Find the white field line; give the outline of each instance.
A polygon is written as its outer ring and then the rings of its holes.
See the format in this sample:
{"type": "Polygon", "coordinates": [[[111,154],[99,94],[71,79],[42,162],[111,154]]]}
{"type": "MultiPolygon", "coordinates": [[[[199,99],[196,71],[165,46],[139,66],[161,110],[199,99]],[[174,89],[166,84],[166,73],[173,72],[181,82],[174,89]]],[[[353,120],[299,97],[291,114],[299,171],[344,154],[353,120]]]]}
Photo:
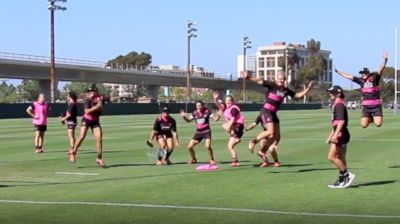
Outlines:
{"type": "Polygon", "coordinates": [[[198,206],[190,206],[168,205],[144,204],[122,203],[100,202],[63,202],[41,201],[12,200],[1,200],[0,198],[0,203],[7,204],[23,204],[56,205],[82,205],[99,206],[122,207],[156,208],[169,209],[195,210],[218,211],[236,212],[251,213],[264,213],[282,215],[304,216],[325,217],[345,217],[356,218],[379,219],[400,219],[400,215],[384,215],[362,214],[335,213],[325,213],[303,212],[277,211],[271,210],[257,209],[235,208],[214,207],[198,206]]]}
{"type": "Polygon", "coordinates": [[[55,174],[66,175],[74,175],[89,176],[96,176],[100,174],[96,173],[87,173],[71,172],[55,172],[55,174]]]}

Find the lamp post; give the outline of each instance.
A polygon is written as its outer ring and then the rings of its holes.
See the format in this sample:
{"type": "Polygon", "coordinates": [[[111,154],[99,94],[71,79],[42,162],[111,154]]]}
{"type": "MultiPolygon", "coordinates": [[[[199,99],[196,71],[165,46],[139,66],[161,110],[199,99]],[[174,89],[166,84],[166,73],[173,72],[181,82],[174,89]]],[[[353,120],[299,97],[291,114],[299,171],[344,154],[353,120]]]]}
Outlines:
{"type": "Polygon", "coordinates": [[[187,71],[186,82],[187,80],[186,87],[186,112],[187,110],[187,104],[191,102],[191,70],[192,72],[191,63],[191,38],[194,38],[198,36],[194,33],[198,30],[195,28],[195,24],[191,21],[189,20],[187,23],[187,71]]]}
{"type": "Polygon", "coordinates": [[[55,72],[55,49],[54,20],[54,13],[56,10],[60,10],[64,11],[68,8],[57,5],[56,6],[56,2],[60,2],[64,3],[68,1],[66,0],[48,0],[49,3],[48,8],[50,11],[50,21],[51,41],[51,51],[50,72],[50,102],[53,103],[55,102],[55,82],[56,77],[55,72]]]}
{"type": "Polygon", "coordinates": [[[243,39],[243,78],[243,102],[245,102],[247,101],[246,84],[246,78],[245,78],[247,74],[246,63],[246,52],[248,48],[251,48],[250,44],[252,43],[249,38],[246,34],[244,34],[243,39]]]}

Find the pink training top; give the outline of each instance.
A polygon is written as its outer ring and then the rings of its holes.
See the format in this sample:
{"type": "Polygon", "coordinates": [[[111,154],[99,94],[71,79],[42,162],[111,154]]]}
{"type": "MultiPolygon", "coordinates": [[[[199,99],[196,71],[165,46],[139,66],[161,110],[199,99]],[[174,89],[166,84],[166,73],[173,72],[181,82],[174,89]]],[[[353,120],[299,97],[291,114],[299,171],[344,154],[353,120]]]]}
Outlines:
{"type": "Polygon", "coordinates": [[[33,124],[36,125],[47,125],[48,103],[44,102],[41,104],[39,102],[35,101],[31,106],[33,111],[34,117],[32,121],[33,124]]]}
{"type": "Polygon", "coordinates": [[[235,117],[235,123],[244,124],[245,119],[243,115],[240,114],[240,109],[236,104],[235,106],[234,104],[229,107],[225,109],[224,114],[224,118],[226,122],[229,122],[233,116],[232,114],[232,110],[235,109],[239,112],[235,117]]]}

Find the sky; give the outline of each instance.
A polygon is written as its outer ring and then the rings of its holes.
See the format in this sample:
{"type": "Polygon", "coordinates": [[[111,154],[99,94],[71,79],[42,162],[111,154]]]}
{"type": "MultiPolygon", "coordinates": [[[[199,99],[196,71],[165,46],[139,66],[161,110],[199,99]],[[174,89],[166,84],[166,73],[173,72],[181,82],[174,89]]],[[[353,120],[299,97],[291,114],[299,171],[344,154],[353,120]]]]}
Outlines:
{"type": "MultiPolygon", "coordinates": [[[[223,76],[231,73],[236,74],[237,55],[242,53],[242,39],[244,34],[248,35],[252,42],[252,48],[248,50],[248,54],[255,54],[257,47],[269,45],[277,41],[304,44],[312,38],[321,42],[321,48],[332,52],[331,57],[338,69],[355,74],[364,66],[376,71],[382,61],[382,51],[388,51],[389,57],[388,66],[394,67],[394,27],[400,27],[400,0],[283,0],[279,1],[265,0],[248,0],[244,1],[234,0],[152,0],[68,0],[68,2],[57,4],[68,7],[66,11],[56,11],[56,57],[98,61],[106,61],[120,55],[134,51],[151,53],[154,65],[165,64],[172,64],[184,67],[187,62],[186,22],[191,20],[197,23],[197,38],[192,39],[192,63],[223,76]]],[[[27,1],[4,0],[0,2],[0,18],[2,31],[0,37],[0,52],[10,52],[46,56],[50,55],[50,19],[47,0],[31,0],[27,1]]],[[[349,89],[351,82],[334,74],[334,83],[349,89]]]]}

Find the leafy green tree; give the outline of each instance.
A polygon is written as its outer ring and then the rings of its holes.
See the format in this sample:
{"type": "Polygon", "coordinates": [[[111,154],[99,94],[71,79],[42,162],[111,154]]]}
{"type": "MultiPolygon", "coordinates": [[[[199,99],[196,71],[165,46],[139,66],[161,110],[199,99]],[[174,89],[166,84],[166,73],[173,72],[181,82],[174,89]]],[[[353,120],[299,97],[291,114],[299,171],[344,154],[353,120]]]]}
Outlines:
{"type": "MultiPolygon", "coordinates": [[[[83,99],[85,98],[86,89],[92,85],[92,83],[75,82],[71,82],[71,83],[65,85],[61,94],[64,98],[65,100],[66,95],[71,91],[75,92],[77,94],[78,98],[83,99]]],[[[110,96],[111,92],[111,89],[107,87],[102,84],[96,84],[96,86],[98,89],[100,95],[109,96],[110,96]]]]}
{"type": "Polygon", "coordinates": [[[39,81],[35,80],[23,80],[21,84],[17,86],[17,90],[21,97],[22,101],[31,101],[35,100],[40,93],[42,93],[42,91],[39,84],[39,81]]]}
{"type": "Polygon", "coordinates": [[[11,84],[12,85],[8,85],[4,80],[0,85],[0,102],[5,103],[14,103],[18,101],[18,97],[17,88],[11,84]]]}
{"type": "MultiPolygon", "coordinates": [[[[298,72],[299,76],[299,80],[298,80],[303,86],[304,89],[307,83],[308,82],[312,80],[315,80],[326,70],[327,66],[327,61],[325,60],[320,52],[320,48],[321,46],[320,42],[313,39],[310,39],[307,43],[307,48],[309,55],[307,59],[305,64],[300,68],[298,72]]],[[[306,95],[304,98],[304,103],[306,100],[306,95]]]]}
{"type": "Polygon", "coordinates": [[[186,100],[186,92],[185,88],[181,87],[172,87],[171,90],[172,88],[171,94],[172,92],[173,99],[178,102],[185,102],[186,100]]]}
{"type": "Polygon", "coordinates": [[[132,68],[141,69],[146,67],[151,64],[152,60],[152,56],[148,53],[142,52],[139,55],[137,52],[133,51],[125,55],[120,55],[110,60],[106,63],[106,66],[114,68],[118,68],[125,69],[132,68]]]}

